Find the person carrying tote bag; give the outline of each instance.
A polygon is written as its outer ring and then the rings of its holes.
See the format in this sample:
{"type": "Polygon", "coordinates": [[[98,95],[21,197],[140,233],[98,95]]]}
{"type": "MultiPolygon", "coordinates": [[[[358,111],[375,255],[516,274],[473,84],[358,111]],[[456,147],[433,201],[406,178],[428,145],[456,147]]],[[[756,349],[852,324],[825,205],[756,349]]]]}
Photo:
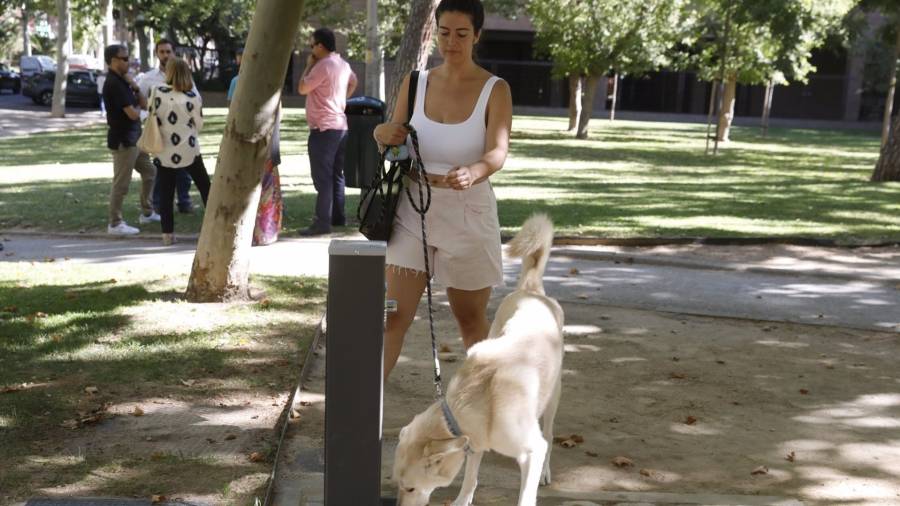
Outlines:
{"type": "Polygon", "coordinates": [[[174,235],[174,214],[173,207],[177,169],[185,169],[190,175],[201,195],[205,208],[210,188],[210,179],[207,173],[200,153],[199,132],[203,125],[200,97],[193,91],[193,81],[189,65],[182,58],[172,57],[166,65],[166,85],[158,87],[152,92],[151,113],[146,121],[158,127],[163,144],[163,149],[156,153],[157,177],[160,183],[160,207],[159,211],[162,231],[162,241],[164,245],[170,245],[175,242],[174,235]]]}
{"type": "Polygon", "coordinates": [[[155,118],[155,100],[156,90],[154,89],[151,93],[148,101],[150,105],[150,110],[143,126],[142,134],[137,143],[137,147],[142,151],[149,154],[157,154],[162,152],[165,148],[164,141],[158,124],[155,118]]]}

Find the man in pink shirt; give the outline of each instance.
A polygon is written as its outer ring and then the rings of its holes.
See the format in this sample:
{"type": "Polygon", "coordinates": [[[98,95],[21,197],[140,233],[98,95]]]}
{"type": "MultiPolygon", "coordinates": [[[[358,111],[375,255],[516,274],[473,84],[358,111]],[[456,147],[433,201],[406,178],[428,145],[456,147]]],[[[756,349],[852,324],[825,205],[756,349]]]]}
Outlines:
{"type": "Polygon", "coordinates": [[[307,119],[310,131],[308,145],[312,179],[317,193],[314,222],[307,228],[299,232],[303,237],[331,233],[331,226],[346,226],[346,217],[344,208],[345,192],[343,168],[347,131],[347,120],[344,112],[347,98],[353,94],[357,85],[357,79],[349,65],[336,51],[334,32],[327,28],[319,28],[312,34],[311,53],[298,87],[298,93],[307,96],[306,105],[307,119]]]}

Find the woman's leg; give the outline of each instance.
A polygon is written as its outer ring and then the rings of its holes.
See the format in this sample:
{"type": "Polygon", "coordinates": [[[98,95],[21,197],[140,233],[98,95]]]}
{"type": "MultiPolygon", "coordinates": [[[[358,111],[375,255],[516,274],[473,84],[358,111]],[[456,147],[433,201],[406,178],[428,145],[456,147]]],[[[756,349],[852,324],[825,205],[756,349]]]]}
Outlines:
{"type": "Polygon", "coordinates": [[[167,234],[172,234],[174,230],[174,218],[173,203],[174,199],[176,170],[160,166],[157,172],[157,177],[160,188],[160,199],[158,213],[159,211],[162,233],[167,234]]]}
{"type": "Polygon", "coordinates": [[[487,307],[492,291],[491,287],[478,290],[464,290],[453,288],[448,288],[447,293],[451,309],[458,324],[466,349],[488,337],[490,324],[487,318],[487,307]]]}
{"type": "Polygon", "coordinates": [[[424,272],[388,265],[386,271],[387,292],[386,298],[397,302],[397,312],[387,313],[384,337],[384,364],[383,372],[385,382],[399,359],[406,332],[414,319],[419,302],[426,285],[426,276],[424,272]]]}
{"type": "Polygon", "coordinates": [[[201,195],[204,206],[205,208],[206,205],[211,184],[209,176],[205,168],[202,158],[198,156],[192,164],[186,168],[191,178],[196,185],[201,195]]]}

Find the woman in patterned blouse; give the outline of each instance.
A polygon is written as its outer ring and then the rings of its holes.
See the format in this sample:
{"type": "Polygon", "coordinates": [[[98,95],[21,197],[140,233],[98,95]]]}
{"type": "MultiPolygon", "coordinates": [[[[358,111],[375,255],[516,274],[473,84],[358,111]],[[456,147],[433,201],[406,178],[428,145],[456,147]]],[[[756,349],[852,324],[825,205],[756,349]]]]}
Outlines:
{"type": "Polygon", "coordinates": [[[174,241],[174,224],[173,201],[174,197],[176,169],[184,169],[188,171],[201,195],[205,208],[210,186],[210,179],[207,173],[200,153],[199,132],[203,124],[200,98],[193,91],[193,81],[189,65],[182,58],[172,57],[166,65],[166,85],[155,88],[151,93],[150,106],[159,126],[165,147],[155,160],[160,187],[160,213],[163,245],[171,245],[174,241]]]}

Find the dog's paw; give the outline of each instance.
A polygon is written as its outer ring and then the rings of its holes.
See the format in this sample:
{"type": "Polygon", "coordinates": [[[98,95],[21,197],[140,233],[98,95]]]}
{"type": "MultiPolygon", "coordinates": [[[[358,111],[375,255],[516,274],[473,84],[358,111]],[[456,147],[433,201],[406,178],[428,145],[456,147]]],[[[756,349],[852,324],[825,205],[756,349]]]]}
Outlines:
{"type": "Polygon", "coordinates": [[[540,486],[547,486],[552,483],[551,472],[549,467],[545,467],[542,472],[540,480],[540,486]]]}
{"type": "Polygon", "coordinates": [[[457,498],[452,504],[451,506],[471,506],[473,501],[469,498],[465,498],[463,499],[457,498]]]}

